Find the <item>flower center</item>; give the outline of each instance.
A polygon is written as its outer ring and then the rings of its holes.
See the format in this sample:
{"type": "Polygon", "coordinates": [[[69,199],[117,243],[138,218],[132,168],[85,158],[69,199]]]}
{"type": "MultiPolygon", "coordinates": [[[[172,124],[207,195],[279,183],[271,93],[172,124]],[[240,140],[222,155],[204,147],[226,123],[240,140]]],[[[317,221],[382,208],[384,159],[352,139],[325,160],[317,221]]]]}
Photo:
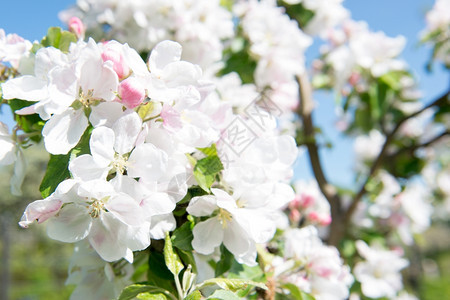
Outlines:
{"type": "Polygon", "coordinates": [[[118,173],[123,174],[127,167],[128,163],[127,157],[123,155],[116,153],[114,157],[114,161],[111,164],[112,168],[118,173]]]}
{"type": "Polygon", "coordinates": [[[96,218],[99,217],[101,210],[103,210],[104,204],[104,202],[100,200],[94,200],[94,202],[90,205],[91,211],[90,210],[90,215],[92,218],[96,218]]]}
{"type": "Polygon", "coordinates": [[[222,224],[222,228],[227,228],[227,223],[231,221],[232,219],[232,215],[226,210],[221,208],[220,207],[218,216],[221,224],[222,224]]]}

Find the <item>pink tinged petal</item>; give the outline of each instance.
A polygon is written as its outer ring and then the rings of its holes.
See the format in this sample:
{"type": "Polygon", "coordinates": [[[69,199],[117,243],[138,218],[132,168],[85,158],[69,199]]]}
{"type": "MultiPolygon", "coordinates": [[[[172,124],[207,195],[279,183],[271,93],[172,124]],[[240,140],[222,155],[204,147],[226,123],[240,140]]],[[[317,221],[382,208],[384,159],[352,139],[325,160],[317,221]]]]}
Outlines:
{"type": "Polygon", "coordinates": [[[193,248],[200,254],[209,254],[213,253],[214,249],[220,245],[224,237],[224,232],[222,226],[217,217],[215,217],[199,223],[194,227],[193,232],[194,240],[193,238],[192,244],[193,248]]]}
{"type": "Polygon", "coordinates": [[[126,225],[116,218],[110,213],[102,213],[98,218],[94,219],[90,233],[88,238],[90,243],[103,260],[110,262],[129,256],[129,250],[120,240],[120,234],[126,230],[126,225]]]}
{"type": "Polygon", "coordinates": [[[21,77],[11,79],[7,81],[1,85],[2,89],[2,97],[7,100],[15,98],[30,101],[39,101],[45,99],[48,95],[47,87],[47,82],[30,75],[26,75],[21,77]]]}
{"type": "Polygon", "coordinates": [[[121,82],[118,89],[118,93],[122,103],[128,108],[132,109],[138,106],[142,103],[145,98],[145,90],[144,86],[137,78],[133,77],[129,77],[121,82]]]}
{"type": "Polygon", "coordinates": [[[19,224],[21,227],[26,228],[36,220],[39,224],[58,213],[62,205],[62,201],[55,199],[48,198],[43,200],[37,200],[31,203],[27,206],[19,224]]]}
{"type": "Polygon", "coordinates": [[[85,94],[92,89],[94,98],[102,99],[107,101],[111,101],[115,99],[115,92],[117,92],[118,82],[118,77],[113,68],[113,63],[109,61],[103,64],[102,58],[93,55],[87,59],[82,66],[80,71],[81,77],[79,81],[80,86],[85,94]]]}
{"type": "Polygon", "coordinates": [[[47,233],[50,238],[64,242],[71,243],[82,240],[87,237],[91,229],[92,224],[92,220],[86,207],[78,204],[66,204],[59,212],[56,216],[48,220],[47,225],[47,233]]]}
{"type": "Polygon", "coordinates": [[[92,132],[89,143],[92,156],[99,166],[103,166],[105,167],[109,165],[114,159],[115,151],[114,152],[115,135],[113,130],[109,128],[101,126],[101,127],[95,128],[92,132]]]}
{"type": "Polygon", "coordinates": [[[45,125],[42,132],[44,139],[45,146],[48,152],[52,154],[67,154],[71,149],[77,145],[81,137],[88,126],[88,121],[83,110],[75,110],[70,108],[60,115],[54,115],[45,125]]]}
{"type": "Polygon", "coordinates": [[[173,108],[172,106],[165,104],[164,104],[160,114],[163,120],[163,124],[164,128],[172,132],[174,132],[182,128],[182,124],[181,120],[180,113],[173,108]]]}
{"type": "Polygon", "coordinates": [[[218,207],[216,197],[211,195],[208,195],[204,196],[200,196],[192,198],[186,210],[191,215],[198,217],[211,215],[218,207]]]}
{"type": "Polygon", "coordinates": [[[165,234],[166,232],[175,230],[176,226],[176,221],[172,213],[169,213],[171,214],[153,216],[151,219],[150,235],[152,239],[163,239],[165,238],[165,234]]]}
{"type": "Polygon", "coordinates": [[[156,75],[160,75],[164,67],[173,62],[179,61],[181,57],[182,49],[181,45],[179,43],[167,40],[159,43],[154,47],[152,51],[149,59],[149,63],[150,71],[156,75]]]}
{"type": "Polygon", "coordinates": [[[113,196],[106,201],[105,207],[118,219],[124,223],[133,226],[138,226],[142,225],[145,221],[143,211],[135,200],[126,194],[122,193],[113,196]]]}
{"type": "Polygon", "coordinates": [[[167,166],[168,159],[167,154],[163,151],[158,149],[153,145],[148,143],[144,143],[134,149],[129,158],[127,171],[129,176],[134,177],[139,177],[144,178],[149,181],[157,181],[166,170],[167,166]]]}
{"type": "Polygon", "coordinates": [[[126,114],[119,118],[114,124],[112,128],[115,134],[115,139],[114,148],[116,152],[120,154],[124,154],[130,152],[134,147],[137,138],[142,128],[142,121],[138,114],[134,112],[126,114]]]}
{"type": "Polygon", "coordinates": [[[102,59],[104,62],[108,61],[112,62],[113,68],[113,69],[119,78],[120,79],[122,79],[128,76],[130,72],[130,69],[125,61],[125,60],[121,52],[119,47],[114,47],[115,43],[114,42],[110,42],[105,44],[105,49],[102,53],[101,55],[102,59]]]}
{"type": "Polygon", "coordinates": [[[110,127],[123,115],[123,104],[116,102],[103,102],[98,105],[93,107],[92,106],[92,111],[89,118],[90,123],[95,127],[103,126],[110,127]]]}
{"type": "Polygon", "coordinates": [[[16,114],[21,115],[28,115],[37,113],[36,110],[36,105],[31,105],[15,111],[16,114]]]}
{"type": "Polygon", "coordinates": [[[85,155],[81,155],[70,161],[69,166],[69,170],[73,177],[73,178],[78,179],[85,181],[100,179],[106,180],[108,174],[109,168],[106,166],[102,166],[98,165],[96,160],[94,160],[93,156],[87,154],[85,155]]]}

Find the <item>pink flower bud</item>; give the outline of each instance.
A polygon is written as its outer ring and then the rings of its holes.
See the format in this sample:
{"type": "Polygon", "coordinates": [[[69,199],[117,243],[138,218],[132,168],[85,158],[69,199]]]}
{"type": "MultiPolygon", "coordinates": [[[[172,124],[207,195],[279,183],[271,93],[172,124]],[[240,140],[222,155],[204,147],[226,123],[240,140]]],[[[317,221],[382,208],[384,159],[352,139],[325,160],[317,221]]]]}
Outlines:
{"type": "Polygon", "coordinates": [[[302,216],[301,215],[299,211],[297,210],[291,210],[289,214],[289,219],[290,219],[292,223],[297,224],[300,220],[302,216]]]}
{"type": "Polygon", "coordinates": [[[71,18],[68,23],[69,31],[73,32],[78,38],[79,39],[84,39],[85,31],[86,30],[84,25],[82,21],[77,17],[76,18],[75,16],[71,18]]]}
{"type": "Polygon", "coordinates": [[[105,45],[105,49],[102,53],[101,55],[103,62],[110,61],[113,63],[113,70],[115,71],[119,78],[121,80],[128,76],[130,72],[130,70],[124,59],[122,54],[119,49],[118,49],[112,45],[111,47],[110,44],[106,43],[105,45]]]}
{"type": "Polygon", "coordinates": [[[310,195],[304,194],[302,194],[301,199],[301,203],[300,203],[303,208],[307,208],[313,205],[315,201],[314,197],[310,195]]]}
{"type": "Polygon", "coordinates": [[[323,226],[326,226],[330,224],[332,220],[330,215],[321,215],[318,213],[313,211],[308,214],[308,219],[319,224],[323,226]]]}
{"type": "Polygon", "coordinates": [[[142,103],[145,97],[145,87],[135,78],[131,77],[124,80],[120,83],[118,91],[121,101],[126,107],[131,109],[136,107],[142,103]]]}

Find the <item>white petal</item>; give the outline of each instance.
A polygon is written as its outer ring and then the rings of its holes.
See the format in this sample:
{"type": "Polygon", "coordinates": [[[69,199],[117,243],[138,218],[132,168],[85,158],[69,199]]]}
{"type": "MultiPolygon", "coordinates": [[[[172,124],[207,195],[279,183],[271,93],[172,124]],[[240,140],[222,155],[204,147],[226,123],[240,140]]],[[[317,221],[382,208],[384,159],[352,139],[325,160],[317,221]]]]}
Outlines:
{"type": "Polygon", "coordinates": [[[149,63],[150,71],[156,75],[160,74],[166,65],[173,62],[179,61],[181,57],[182,49],[181,45],[178,42],[168,41],[163,41],[159,43],[154,47],[152,51],[149,59],[149,63]]]}
{"type": "Polygon", "coordinates": [[[186,210],[191,215],[199,217],[204,216],[208,216],[210,215],[218,208],[217,203],[216,197],[212,195],[204,195],[206,196],[201,196],[195,197],[191,199],[188,206],[186,210]]]}
{"type": "Polygon", "coordinates": [[[196,85],[198,80],[202,77],[202,72],[199,66],[183,61],[171,63],[165,67],[161,76],[164,80],[168,88],[174,88],[179,86],[192,85],[196,85]]]}
{"type": "Polygon", "coordinates": [[[114,159],[115,151],[114,152],[115,135],[113,130],[109,128],[101,126],[102,127],[95,128],[92,132],[89,143],[90,145],[90,150],[93,157],[101,166],[106,166],[110,164],[114,159]]]}
{"type": "Polygon", "coordinates": [[[13,163],[15,161],[16,157],[15,144],[9,136],[0,136],[0,165],[9,165],[13,163]]]}
{"type": "Polygon", "coordinates": [[[2,97],[5,99],[14,99],[14,98],[31,101],[38,101],[44,99],[48,96],[47,86],[47,82],[39,79],[33,76],[26,75],[21,77],[11,79],[2,84],[2,97]]]}
{"type": "Polygon", "coordinates": [[[137,137],[140,132],[142,128],[142,121],[138,114],[134,112],[132,112],[121,117],[115,122],[112,128],[115,134],[115,140],[114,149],[120,154],[124,154],[130,152],[133,148],[135,144],[137,137]]]}
{"type": "Polygon", "coordinates": [[[141,226],[144,222],[144,215],[142,210],[136,201],[125,193],[120,193],[113,196],[106,202],[105,207],[117,218],[121,221],[129,225],[134,226],[141,226]]]}
{"type": "Polygon", "coordinates": [[[163,215],[170,213],[175,209],[176,205],[174,201],[165,193],[156,192],[143,199],[140,204],[141,208],[145,211],[147,216],[163,215]]]}
{"type": "Polygon", "coordinates": [[[245,230],[236,222],[233,220],[227,223],[227,226],[224,232],[223,241],[224,244],[227,249],[236,256],[244,255],[250,250],[251,244],[250,238],[247,234],[245,230]]]}
{"type": "Polygon", "coordinates": [[[98,105],[93,107],[92,106],[92,111],[89,117],[90,123],[95,127],[104,126],[108,127],[112,127],[112,126],[117,119],[123,115],[123,104],[116,102],[103,102],[98,105]]]}
{"type": "Polygon", "coordinates": [[[23,153],[21,149],[19,148],[17,152],[16,162],[15,163],[14,168],[14,172],[10,180],[11,190],[12,195],[21,196],[22,194],[21,187],[26,174],[26,170],[27,166],[25,158],[23,153]]]}
{"type": "Polygon", "coordinates": [[[173,231],[176,227],[176,221],[172,213],[169,213],[171,214],[153,216],[151,219],[151,223],[150,234],[152,239],[164,239],[165,237],[165,233],[169,231],[173,231]]]}
{"type": "Polygon", "coordinates": [[[146,64],[145,63],[137,52],[133,49],[128,46],[126,43],[123,47],[123,54],[126,64],[128,65],[135,75],[142,76],[144,76],[149,75],[149,71],[146,64]]]}
{"type": "Polygon", "coordinates": [[[214,217],[202,222],[196,224],[193,230],[193,234],[194,238],[192,242],[192,246],[198,253],[203,254],[209,254],[213,253],[214,249],[220,245],[224,237],[224,234],[222,226],[217,217],[214,217]]]}
{"type": "Polygon", "coordinates": [[[70,243],[79,241],[85,238],[89,233],[92,224],[92,220],[86,207],[76,204],[67,204],[59,211],[58,215],[48,220],[47,225],[47,233],[50,238],[64,242],[70,243]]]}
{"type": "Polygon", "coordinates": [[[72,175],[74,179],[80,179],[86,181],[98,179],[102,179],[106,180],[108,173],[109,169],[108,167],[100,166],[98,165],[96,160],[91,155],[85,154],[87,155],[81,155],[70,161],[69,166],[69,170],[72,175]]]}
{"type": "Polygon", "coordinates": [[[91,231],[88,238],[90,243],[103,260],[111,262],[127,256],[129,249],[122,243],[120,241],[119,233],[125,230],[126,225],[117,219],[110,213],[102,213],[98,218],[94,219],[91,231]]]}
{"type": "Polygon", "coordinates": [[[77,145],[88,125],[88,121],[82,110],[74,110],[70,108],[62,114],[52,116],[50,120],[48,120],[43,129],[42,133],[44,137],[45,146],[48,152],[52,154],[67,154],[71,149],[77,145]]]}
{"type": "Polygon", "coordinates": [[[150,244],[150,223],[144,223],[143,225],[138,227],[134,227],[128,226],[127,229],[122,236],[122,240],[126,247],[133,251],[138,251],[146,249],[150,244]]]}
{"type": "Polygon", "coordinates": [[[148,143],[144,143],[136,147],[131,154],[128,161],[128,166],[127,171],[129,176],[134,177],[140,177],[144,178],[148,181],[157,181],[166,170],[168,158],[166,153],[163,151],[158,149],[153,145],[148,143]]]}

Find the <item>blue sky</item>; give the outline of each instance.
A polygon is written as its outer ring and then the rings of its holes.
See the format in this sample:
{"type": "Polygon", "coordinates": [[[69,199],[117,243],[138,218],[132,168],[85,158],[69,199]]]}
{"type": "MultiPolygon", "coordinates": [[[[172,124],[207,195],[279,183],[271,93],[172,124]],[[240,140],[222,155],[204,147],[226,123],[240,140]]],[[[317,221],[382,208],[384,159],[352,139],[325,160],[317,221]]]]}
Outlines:
{"type": "MultiPolygon", "coordinates": [[[[424,67],[430,54],[429,48],[418,45],[418,33],[425,27],[424,18],[425,12],[431,8],[434,0],[346,0],[343,5],[351,11],[354,20],[365,20],[373,31],[383,30],[389,36],[404,35],[408,41],[402,57],[408,62],[415,75],[419,80],[421,89],[424,95],[423,101],[426,103],[440,95],[448,88],[449,76],[440,66],[436,64],[432,74],[427,73],[424,67]]],[[[46,0],[42,1],[30,0],[21,0],[9,1],[3,0],[2,7],[3,12],[0,21],[0,27],[8,33],[16,33],[30,40],[40,40],[50,26],[62,26],[57,16],[58,12],[72,5],[76,1],[60,0],[46,0]]],[[[325,167],[325,172],[333,183],[349,187],[353,186],[352,165],[352,140],[341,136],[334,128],[335,117],[334,119],[333,94],[319,94],[316,99],[321,104],[314,117],[318,124],[322,126],[334,145],[333,150],[323,150],[321,154],[325,167]]],[[[296,167],[296,178],[308,178],[312,176],[307,159],[303,157],[298,160],[296,167]]],[[[311,59],[317,55],[314,46],[306,55],[311,59]]],[[[10,117],[6,114],[1,114],[0,121],[10,123],[10,117]]]]}

